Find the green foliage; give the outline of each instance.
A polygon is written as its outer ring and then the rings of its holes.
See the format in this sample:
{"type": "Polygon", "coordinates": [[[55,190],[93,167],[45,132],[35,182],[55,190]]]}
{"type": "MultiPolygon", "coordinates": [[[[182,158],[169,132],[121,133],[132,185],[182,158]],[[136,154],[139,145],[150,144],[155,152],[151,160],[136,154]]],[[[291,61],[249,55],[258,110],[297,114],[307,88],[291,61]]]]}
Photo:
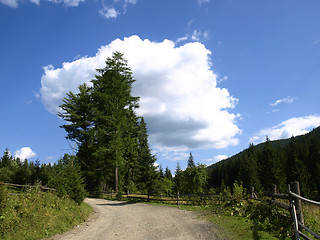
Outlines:
{"type": "Polygon", "coordinates": [[[257,191],[264,190],[270,190],[272,185],[276,184],[278,188],[279,192],[285,192],[288,184],[294,181],[299,181],[302,195],[310,199],[320,200],[320,174],[320,126],[306,135],[299,136],[288,139],[275,141],[271,141],[267,138],[265,143],[254,146],[250,144],[249,148],[228,159],[219,162],[208,167],[209,179],[208,189],[212,187],[221,189],[221,191],[227,187],[232,187],[235,181],[242,181],[245,188],[249,189],[254,186],[257,191]]]}
{"type": "Polygon", "coordinates": [[[248,205],[246,210],[248,217],[257,225],[263,226],[267,230],[265,231],[271,232],[281,239],[285,239],[287,237],[292,237],[294,233],[293,232],[292,224],[290,216],[288,211],[278,208],[273,204],[265,202],[253,202],[248,205]]]}
{"type": "Polygon", "coordinates": [[[173,180],[173,191],[176,193],[181,192],[182,188],[183,180],[183,173],[180,166],[179,162],[178,161],[176,167],[175,172],[175,176],[173,180]]]}
{"type": "Polygon", "coordinates": [[[101,69],[97,69],[98,74],[92,81],[92,88],[85,85],[79,86],[79,93],[75,94],[71,92],[68,93],[61,106],[64,111],[58,114],[61,118],[67,121],[67,124],[60,126],[67,131],[67,138],[76,142],[79,148],[77,155],[83,173],[85,178],[87,188],[91,194],[100,195],[102,188],[109,191],[114,190],[119,193],[124,190],[141,189],[145,187],[149,193],[155,190],[156,174],[154,164],[156,158],[152,155],[148,145],[146,125],[143,119],[138,117],[134,110],[139,107],[138,103],[139,97],[135,97],[131,95],[132,84],[135,82],[132,72],[122,54],[116,51],[111,58],[107,58],[105,67],[101,69]]]}
{"type": "Polygon", "coordinates": [[[0,185],[0,219],[1,217],[4,209],[5,209],[8,199],[9,196],[7,188],[3,185],[0,185]]]}
{"type": "Polygon", "coordinates": [[[66,153],[63,159],[59,160],[58,164],[56,168],[56,174],[54,178],[53,176],[49,184],[49,185],[58,189],[58,193],[60,197],[68,197],[76,201],[80,205],[84,199],[86,195],[84,181],[81,174],[80,167],[77,162],[76,156],[71,156],[66,153]]]}
{"type": "Polygon", "coordinates": [[[195,168],[196,167],[192,153],[190,151],[190,153],[187,164],[187,168],[195,168]]]}
{"type": "Polygon", "coordinates": [[[199,163],[199,165],[191,167],[187,167],[185,171],[183,173],[183,192],[189,194],[201,194],[207,190],[207,180],[208,174],[205,165],[200,165],[199,163]]]}
{"type": "Polygon", "coordinates": [[[12,172],[11,169],[8,167],[3,167],[1,168],[0,169],[0,181],[3,182],[12,182],[12,178],[14,174],[13,170],[12,172]]]}
{"type": "Polygon", "coordinates": [[[9,196],[7,190],[3,189],[3,186],[0,186],[2,188],[0,192],[0,239],[42,239],[67,230],[73,226],[82,222],[88,217],[92,210],[88,205],[84,204],[80,205],[80,206],[70,199],[62,199],[50,193],[44,193],[37,189],[30,189],[25,192],[9,196]]]}

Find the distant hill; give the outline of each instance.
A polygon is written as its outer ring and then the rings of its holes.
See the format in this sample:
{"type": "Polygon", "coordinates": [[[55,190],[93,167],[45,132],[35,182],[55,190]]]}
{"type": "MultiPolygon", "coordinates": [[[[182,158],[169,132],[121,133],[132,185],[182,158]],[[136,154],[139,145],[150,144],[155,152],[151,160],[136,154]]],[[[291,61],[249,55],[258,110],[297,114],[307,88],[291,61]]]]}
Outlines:
{"type": "Polygon", "coordinates": [[[320,187],[320,127],[314,129],[307,134],[280,140],[273,141],[267,140],[263,143],[256,145],[251,145],[246,149],[231,157],[206,167],[209,173],[209,186],[221,190],[228,186],[232,188],[234,181],[242,181],[244,186],[247,188],[254,186],[258,189],[263,190],[269,189],[272,184],[278,185],[279,189],[286,190],[286,185],[292,181],[299,181],[305,196],[320,199],[320,195],[319,191],[320,187]]]}
{"type": "MultiPolygon", "coordinates": [[[[303,135],[301,135],[294,137],[297,141],[302,143],[305,142],[309,142],[314,138],[320,139],[320,126],[319,126],[308,133],[303,135]]],[[[227,161],[231,161],[235,159],[236,158],[240,157],[247,152],[249,148],[246,149],[234,155],[233,156],[208,166],[208,169],[214,168],[216,166],[227,161]]],[[[290,143],[291,139],[291,138],[286,138],[288,139],[283,139],[270,141],[270,142],[274,148],[283,147],[287,146],[290,143]]],[[[264,146],[265,146],[265,142],[254,146],[257,151],[259,151],[263,150],[264,146]]]]}

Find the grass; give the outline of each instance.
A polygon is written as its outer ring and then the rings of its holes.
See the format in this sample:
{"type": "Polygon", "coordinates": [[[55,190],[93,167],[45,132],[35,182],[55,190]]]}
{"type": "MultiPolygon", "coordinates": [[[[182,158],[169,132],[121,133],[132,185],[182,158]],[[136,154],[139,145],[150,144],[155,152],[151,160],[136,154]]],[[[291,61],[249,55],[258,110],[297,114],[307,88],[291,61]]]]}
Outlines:
{"type": "Polygon", "coordinates": [[[43,192],[39,189],[29,190],[21,194],[10,195],[8,190],[1,186],[0,193],[0,239],[28,239],[32,240],[41,239],[55,235],[55,234],[64,232],[76,225],[85,221],[85,220],[92,211],[91,207],[85,203],[79,205],[72,200],[67,198],[63,199],[49,192],[43,192]]]}
{"type": "MultiPolygon", "coordinates": [[[[231,204],[222,203],[221,205],[217,203],[215,204],[203,206],[179,205],[180,210],[181,209],[200,212],[201,217],[217,225],[219,229],[225,237],[229,239],[250,240],[254,240],[281,239],[286,240],[294,238],[293,233],[293,227],[291,223],[289,212],[270,204],[254,201],[250,203],[247,201],[243,200],[239,202],[241,203],[231,204]]],[[[308,228],[319,234],[320,226],[320,208],[308,204],[304,204],[303,209],[305,224],[308,228]]],[[[145,200],[132,199],[128,202],[145,202],[152,205],[163,205],[175,207],[179,207],[175,203],[165,202],[161,202],[151,199],[150,203],[145,200]]],[[[308,236],[312,238],[312,236],[305,232],[308,236]]],[[[134,197],[141,197],[139,194],[134,197]]],[[[110,199],[110,196],[105,197],[110,199]]],[[[127,197],[123,196],[124,200],[127,197]]]]}
{"type": "MultiPolygon", "coordinates": [[[[303,204],[302,206],[304,218],[305,226],[306,226],[314,232],[319,235],[320,235],[320,207],[308,204],[303,204]]],[[[304,233],[308,235],[309,237],[314,238],[316,237],[314,237],[305,231],[304,233]]]]}

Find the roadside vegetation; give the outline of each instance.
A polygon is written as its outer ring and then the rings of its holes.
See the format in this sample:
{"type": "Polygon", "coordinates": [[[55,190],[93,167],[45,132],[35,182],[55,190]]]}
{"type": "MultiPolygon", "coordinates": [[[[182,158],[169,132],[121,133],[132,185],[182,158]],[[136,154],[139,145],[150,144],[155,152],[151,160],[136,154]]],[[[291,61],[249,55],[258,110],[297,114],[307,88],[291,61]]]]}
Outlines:
{"type": "Polygon", "coordinates": [[[27,187],[23,190],[16,190],[8,189],[5,185],[0,185],[0,239],[28,239],[32,240],[41,239],[63,232],[85,221],[92,211],[92,209],[87,203],[81,203],[80,205],[70,198],[61,198],[50,192],[43,192],[38,188],[32,189],[27,187]]]}
{"type": "MultiPolygon", "coordinates": [[[[284,240],[295,239],[292,223],[289,212],[274,205],[268,202],[267,199],[262,197],[263,202],[250,199],[242,183],[235,182],[232,188],[228,188],[216,195],[219,200],[207,201],[203,201],[200,196],[189,197],[187,202],[182,196],[177,206],[176,201],[167,201],[171,198],[163,196],[161,201],[158,197],[151,196],[148,202],[146,196],[136,194],[127,196],[123,194],[122,200],[133,202],[141,202],[149,204],[162,205],[177,207],[181,209],[198,212],[201,218],[210,221],[217,225],[222,235],[229,239],[247,240],[251,239],[255,240],[259,239],[264,240],[271,239],[282,239],[284,240]]],[[[306,225],[311,229],[319,233],[320,225],[320,208],[307,204],[303,204],[303,211],[306,225]]],[[[105,198],[110,199],[118,199],[114,196],[107,195],[105,198]]],[[[308,233],[304,231],[304,233],[311,237],[308,233]]]]}

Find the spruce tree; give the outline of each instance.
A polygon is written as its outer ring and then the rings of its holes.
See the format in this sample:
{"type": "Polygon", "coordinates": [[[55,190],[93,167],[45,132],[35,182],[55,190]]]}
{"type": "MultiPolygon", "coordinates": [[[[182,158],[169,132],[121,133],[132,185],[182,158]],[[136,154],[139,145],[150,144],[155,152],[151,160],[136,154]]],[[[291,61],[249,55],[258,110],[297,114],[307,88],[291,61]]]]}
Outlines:
{"type": "Polygon", "coordinates": [[[172,174],[169,168],[168,169],[168,165],[165,170],[164,177],[170,180],[172,180],[173,179],[172,174]]]}
{"type": "Polygon", "coordinates": [[[183,171],[182,171],[179,163],[178,161],[176,167],[175,171],[174,182],[173,188],[175,193],[180,192],[181,192],[182,188],[183,175],[183,171]]]}
{"type": "Polygon", "coordinates": [[[139,128],[138,141],[139,146],[138,147],[138,151],[139,173],[140,173],[139,177],[139,181],[140,189],[143,190],[143,189],[147,190],[148,197],[149,199],[150,194],[154,193],[156,189],[156,185],[158,181],[158,177],[159,177],[156,171],[155,161],[156,159],[154,155],[152,155],[149,145],[148,140],[148,136],[147,131],[146,124],[143,117],[142,117],[139,124],[139,128]]]}
{"type": "Polygon", "coordinates": [[[193,156],[191,152],[190,152],[187,164],[188,169],[189,168],[193,168],[197,165],[195,165],[193,156]]]}
{"type": "Polygon", "coordinates": [[[81,84],[78,94],[68,93],[61,107],[64,112],[57,114],[69,123],[62,126],[67,132],[67,138],[75,141],[78,145],[78,156],[82,171],[84,172],[88,189],[93,193],[99,193],[103,182],[107,182],[110,188],[114,188],[117,193],[123,188],[125,183],[126,167],[126,161],[135,154],[128,154],[128,147],[134,150],[134,135],[132,131],[132,124],[135,124],[135,110],[138,106],[138,98],[131,95],[132,84],[134,81],[131,69],[127,66],[127,62],[123,57],[123,53],[115,52],[111,58],[107,58],[105,67],[101,69],[97,69],[98,74],[92,81],[92,88],[81,84]],[[130,146],[126,143],[130,142],[130,146]]]}

